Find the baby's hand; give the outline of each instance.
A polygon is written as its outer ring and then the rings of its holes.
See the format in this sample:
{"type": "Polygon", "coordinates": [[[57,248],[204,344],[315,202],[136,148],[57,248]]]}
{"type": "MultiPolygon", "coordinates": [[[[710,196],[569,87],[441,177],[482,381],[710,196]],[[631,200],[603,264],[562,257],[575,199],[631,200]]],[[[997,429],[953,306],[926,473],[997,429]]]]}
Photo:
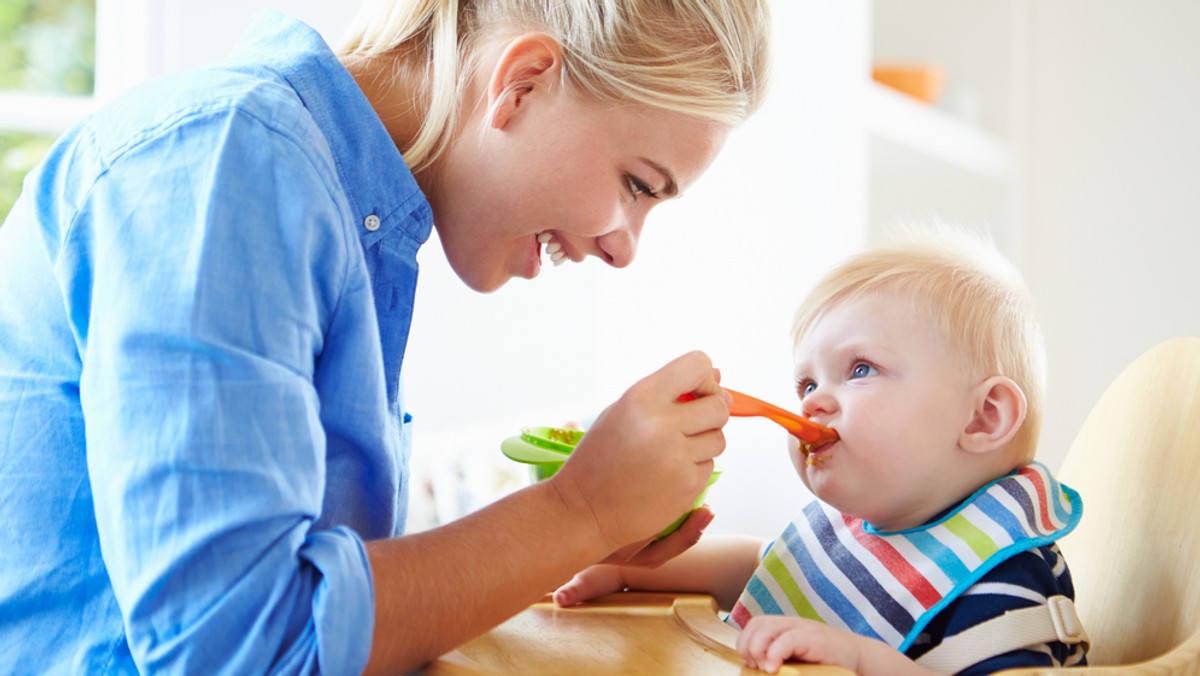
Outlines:
{"type": "Polygon", "coordinates": [[[749,667],[775,674],[786,660],[796,660],[811,663],[838,665],[859,673],[861,642],[869,640],[849,632],[833,628],[825,624],[803,618],[779,616],[759,616],[752,618],[737,640],[737,649],[749,667]]]}
{"type": "Polygon", "coordinates": [[[884,642],[803,618],[778,616],[760,616],[752,618],[737,640],[737,648],[747,665],[773,674],[788,660],[841,666],[863,676],[934,676],[932,672],[920,666],[884,642]]]}
{"type": "Polygon", "coordinates": [[[554,602],[561,607],[569,607],[597,597],[622,590],[627,586],[624,580],[619,566],[601,564],[592,566],[575,575],[571,580],[556,590],[553,595],[554,602]]]}

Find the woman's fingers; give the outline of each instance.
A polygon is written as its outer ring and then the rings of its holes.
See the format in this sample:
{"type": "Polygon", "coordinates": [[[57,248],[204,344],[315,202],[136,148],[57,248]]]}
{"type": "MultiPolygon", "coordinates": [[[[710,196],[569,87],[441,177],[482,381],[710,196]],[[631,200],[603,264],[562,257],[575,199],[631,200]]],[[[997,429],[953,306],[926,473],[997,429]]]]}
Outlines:
{"type": "Polygon", "coordinates": [[[658,567],[687,550],[698,542],[704,530],[715,516],[706,505],[693,510],[677,530],[661,540],[645,541],[619,549],[603,561],[609,563],[650,568],[658,567]]]}
{"type": "MultiPolygon", "coordinates": [[[[691,437],[721,430],[728,420],[729,396],[720,386],[720,374],[706,354],[698,351],[682,355],[639,382],[626,394],[638,398],[646,397],[652,400],[646,404],[651,405],[664,401],[672,402],[669,412],[678,414],[674,427],[685,436],[691,437]]],[[[715,456],[715,452],[700,456],[695,456],[695,460],[708,460],[715,456]]],[[[722,437],[716,440],[722,450],[725,442],[722,437]]],[[[701,447],[711,449],[710,444],[701,447]]]]}
{"type": "MultiPolygon", "coordinates": [[[[650,538],[689,509],[710,478],[713,459],[725,449],[722,428],[728,418],[728,407],[709,358],[695,351],[678,358],[634,385],[616,402],[605,409],[553,481],[583,498],[590,507],[605,540],[615,550],[633,542],[650,538]],[[680,404],[678,396],[695,392],[696,400],[680,404]]],[[[658,560],[660,551],[681,551],[687,548],[686,534],[640,556],[647,560],[658,560]]]]}

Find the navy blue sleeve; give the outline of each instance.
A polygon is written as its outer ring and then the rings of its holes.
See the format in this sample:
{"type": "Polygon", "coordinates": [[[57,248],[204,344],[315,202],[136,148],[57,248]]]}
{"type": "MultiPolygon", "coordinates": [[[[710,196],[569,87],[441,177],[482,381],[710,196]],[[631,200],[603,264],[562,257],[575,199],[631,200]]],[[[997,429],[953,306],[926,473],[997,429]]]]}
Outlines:
{"type": "MultiPolygon", "coordinates": [[[[944,637],[952,636],[1011,610],[1043,604],[1048,596],[1061,595],[1074,599],[1073,583],[1064,558],[1056,545],[1052,544],[1017,554],[999,565],[933,618],[922,635],[906,653],[909,658],[916,659],[941,643],[944,637]]],[[[1054,641],[1034,649],[1023,649],[1002,654],[978,663],[960,672],[961,676],[976,676],[1010,668],[1070,666],[1086,664],[1081,647],[1054,641]]]]}

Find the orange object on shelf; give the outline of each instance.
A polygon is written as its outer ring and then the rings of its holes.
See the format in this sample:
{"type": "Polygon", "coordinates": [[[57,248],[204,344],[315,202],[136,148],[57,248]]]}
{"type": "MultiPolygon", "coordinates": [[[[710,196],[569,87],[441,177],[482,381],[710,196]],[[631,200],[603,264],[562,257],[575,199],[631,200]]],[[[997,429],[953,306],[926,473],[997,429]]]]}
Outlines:
{"type": "Polygon", "coordinates": [[[940,67],[934,64],[922,63],[876,63],[873,67],[872,76],[875,81],[929,104],[935,103],[940,95],[944,80],[944,74],[940,67]]]}

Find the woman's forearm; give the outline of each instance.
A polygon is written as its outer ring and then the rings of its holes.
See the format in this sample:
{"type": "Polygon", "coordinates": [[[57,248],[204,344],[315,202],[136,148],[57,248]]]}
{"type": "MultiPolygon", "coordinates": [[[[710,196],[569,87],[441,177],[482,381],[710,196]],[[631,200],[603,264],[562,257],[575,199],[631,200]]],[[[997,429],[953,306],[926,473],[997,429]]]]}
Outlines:
{"type": "Polygon", "coordinates": [[[395,674],[410,671],[495,626],[542,597],[579,570],[609,554],[602,539],[587,526],[593,521],[579,511],[587,506],[570,504],[550,483],[543,483],[524,489],[459,520],[433,530],[366,544],[373,577],[376,609],[371,655],[366,672],[395,674]]]}

